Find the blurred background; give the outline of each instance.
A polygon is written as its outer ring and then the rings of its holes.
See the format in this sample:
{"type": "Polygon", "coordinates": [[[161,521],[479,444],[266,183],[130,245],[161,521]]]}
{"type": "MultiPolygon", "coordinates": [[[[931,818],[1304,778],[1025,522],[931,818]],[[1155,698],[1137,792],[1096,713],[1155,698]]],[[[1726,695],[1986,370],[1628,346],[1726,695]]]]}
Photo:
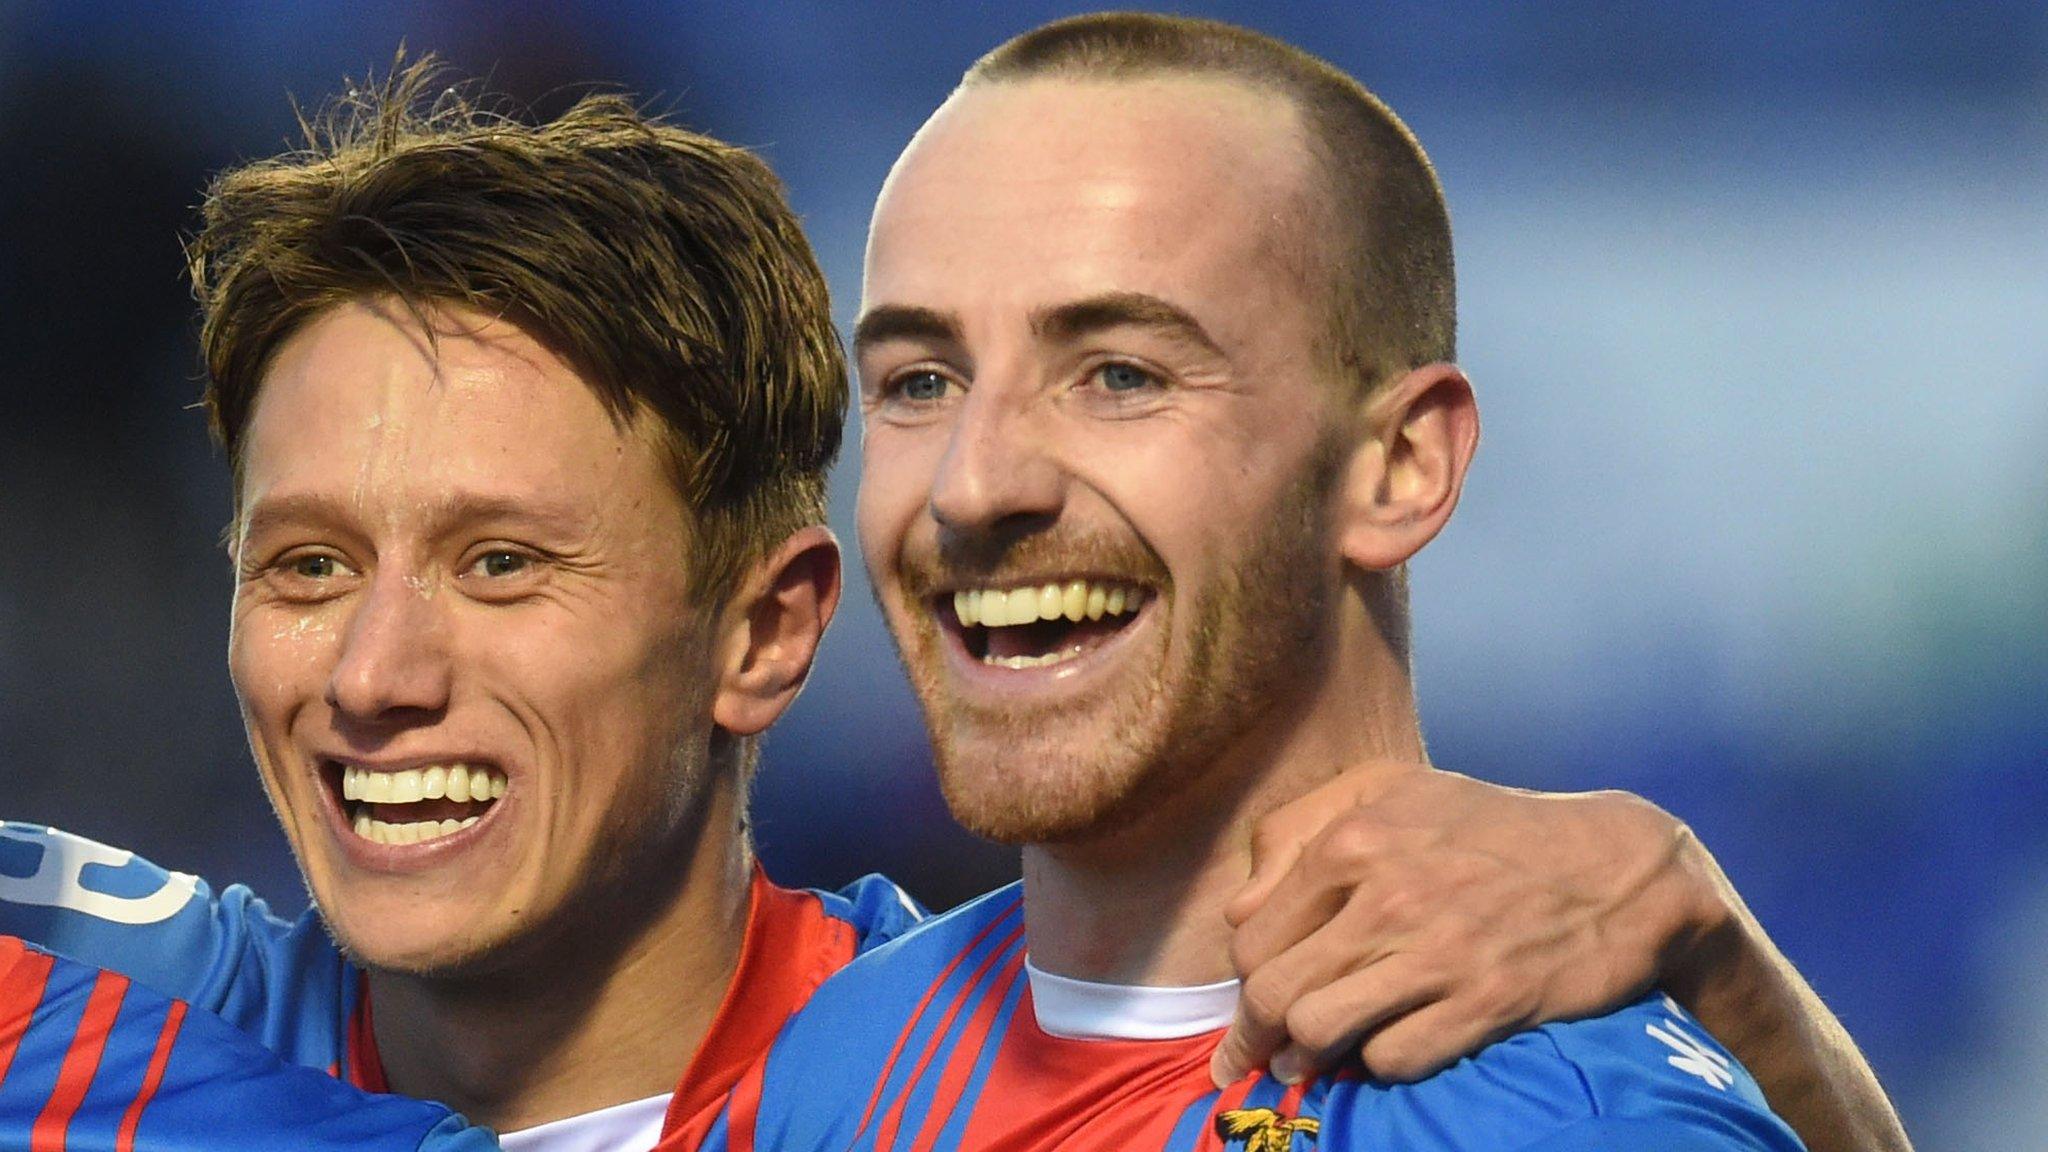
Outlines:
{"type": "MultiPolygon", "coordinates": [[[[1864,1044],[1923,1148],[2037,1149],[2048,1126],[2048,881],[2048,9],[2037,2],[1660,5],[1574,1],[1541,5],[1304,3],[1185,6],[1293,39],[1353,72],[1400,109],[1437,159],[1457,226],[1464,362],[1480,389],[1487,438],[1457,521],[1414,567],[1418,675],[1434,758],[1466,773],[1542,788],[1630,787],[1692,821],[1772,932],[1864,1044]]],[[[292,143],[291,96],[309,106],[406,46],[434,51],[547,115],[595,80],[636,92],[690,126],[760,149],[787,181],[850,322],[868,208],[893,156],[970,61],[1006,36],[1075,8],[685,3],[23,4],[0,1],[0,815],[60,825],[301,908],[305,899],[249,765],[223,661],[230,580],[217,540],[229,510],[225,470],[193,410],[199,374],[178,244],[209,171],[292,143]]],[[[810,690],[770,740],[755,810],[764,855],[784,883],[831,884],[879,868],[941,906],[1010,877],[1014,860],[953,830],[931,785],[922,728],[858,573],[810,690]]],[[[836,526],[850,541],[855,445],[835,479],[836,526]]]]}

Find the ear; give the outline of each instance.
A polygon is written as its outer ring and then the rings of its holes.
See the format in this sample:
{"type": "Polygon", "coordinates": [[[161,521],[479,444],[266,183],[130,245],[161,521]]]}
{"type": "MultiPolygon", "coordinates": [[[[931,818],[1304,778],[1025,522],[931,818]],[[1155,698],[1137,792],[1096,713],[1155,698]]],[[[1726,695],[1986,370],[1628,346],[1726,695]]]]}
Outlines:
{"type": "Polygon", "coordinates": [[[803,686],[826,628],[836,609],[841,590],[841,553],[834,535],[821,525],[798,530],[752,568],[721,618],[724,629],[716,652],[717,691],[712,704],[712,718],[721,727],[740,736],[759,734],[781,716],[803,686]]]}
{"type": "Polygon", "coordinates": [[[1388,570],[1403,564],[1438,533],[1454,510],[1479,439],[1479,418],[1471,384],[1455,365],[1439,362],[1413,369],[1368,402],[1363,416],[1367,432],[1350,460],[1341,488],[1340,549],[1347,560],[1367,569],[1388,570]]]}

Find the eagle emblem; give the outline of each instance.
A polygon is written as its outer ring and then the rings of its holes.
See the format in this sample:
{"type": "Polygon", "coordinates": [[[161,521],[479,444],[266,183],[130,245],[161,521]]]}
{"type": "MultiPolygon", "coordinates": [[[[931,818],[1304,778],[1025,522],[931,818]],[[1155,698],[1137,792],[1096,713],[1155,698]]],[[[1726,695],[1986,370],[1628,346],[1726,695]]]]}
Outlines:
{"type": "Polygon", "coordinates": [[[1215,1120],[1215,1132],[1227,1144],[1241,1141],[1245,1152],[1290,1152],[1294,1136],[1298,1133],[1313,1140],[1320,1128],[1319,1120],[1311,1118],[1286,1118],[1268,1107],[1225,1111],[1215,1120]]]}

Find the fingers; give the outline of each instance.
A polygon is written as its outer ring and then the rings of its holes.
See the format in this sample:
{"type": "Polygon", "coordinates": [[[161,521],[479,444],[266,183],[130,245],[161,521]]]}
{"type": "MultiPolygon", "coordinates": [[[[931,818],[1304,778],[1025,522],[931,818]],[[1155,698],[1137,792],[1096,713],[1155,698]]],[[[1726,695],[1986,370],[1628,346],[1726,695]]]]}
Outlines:
{"type": "Polygon", "coordinates": [[[1498,1016],[1472,1015],[1470,1006],[1453,999],[1434,1002],[1392,1021],[1363,1039],[1358,1055],[1371,1077],[1387,1083],[1407,1083],[1424,1079],[1488,1045],[1523,1029],[1521,1021],[1505,1022],[1498,1016]]]}
{"type": "MultiPolygon", "coordinates": [[[[1231,956],[1240,974],[1245,976],[1347,912],[1358,917],[1360,905],[1387,904],[1397,914],[1401,905],[1411,904],[1416,886],[1393,874],[1399,862],[1415,855],[1414,834],[1388,828],[1369,809],[1357,808],[1330,819],[1313,840],[1291,852],[1292,864],[1283,874],[1268,880],[1258,905],[1235,922],[1231,956]]],[[[1355,924],[1350,946],[1354,954],[1371,943],[1369,921],[1355,924]]]]}
{"type": "Polygon", "coordinates": [[[1271,1060],[1269,1068],[1275,1078],[1291,1084],[1338,1065],[1362,1044],[1411,1016],[1440,1002],[1449,988],[1444,976],[1412,955],[1400,953],[1302,992],[1289,1007],[1285,1015],[1288,1042],[1271,1060]]]}
{"type": "Polygon", "coordinates": [[[1341,942],[1334,948],[1330,932],[1316,933],[1332,917],[1319,914],[1303,928],[1301,943],[1290,942],[1245,968],[1235,1019],[1212,1060],[1211,1071],[1221,1087],[1263,1066],[1289,1039],[1288,1013],[1305,991],[1328,984],[1342,976],[1353,964],[1358,952],[1341,942]]]}
{"type": "Polygon", "coordinates": [[[1235,927],[1249,917],[1295,867],[1307,846],[1335,821],[1409,778],[1431,774],[1427,765],[1391,760],[1374,760],[1362,762],[1314,790],[1270,812],[1258,821],[1251,836],[1252,870],[1246,883],[1224,907],[1225,918],[1235,927]]]}
{"type": "Polygon", "coordinates": [[[1244,979],[1234,1022],[1212,1057],[1211,1072],[1220,1087],[1265,1066],[1288,1083],[1332,1062],[1324,1052],[1349,1049],[1358,1036],[1390,1017],[1441,994],[1444,979],[1411,955],[1393,955],[1372,945],[1351,910],[1344,910],[1294,945],[1250,969],[1244,979]],[[1283,1053],[1290,1046],[1308,1048],[1313,1055],[1283,1053]]]}
{"type": "Polygon", "coordinates": [[[1698,905],[1682,825],[1642,801],[1609,795],[1563,797],[1519,792],[1440,772],[1356,769],[1267,817],[1255,832],[1253,875],[1231,904],[1232,958],[1246,980],[1239,1010],[1210,1067],[1220,1084],[1264,1066],[1290,1082],[1356,1054],[1376,1077],[1394,1082],[1419,1078],[1494,1040],[1550,1019],[1583,1015],[1624,1001],[1651,978],[1699,916],[1685,913],[1698,905]]]}
{"type": "Polygon", "coordinates": [[[1535,1023],[1510,999],[1489,998],[1484,981],[1453,982],[1432,976],[1402,957],[1390,959],[1302,996],[1288,1013],[1289,1040],[1267,1063],[1273,1077],[1291,1085],[1333,1068],[1354,1055],[1374,1079],[1392,1084],[1419,1081],[1484,1048],[1535,1023]]]}

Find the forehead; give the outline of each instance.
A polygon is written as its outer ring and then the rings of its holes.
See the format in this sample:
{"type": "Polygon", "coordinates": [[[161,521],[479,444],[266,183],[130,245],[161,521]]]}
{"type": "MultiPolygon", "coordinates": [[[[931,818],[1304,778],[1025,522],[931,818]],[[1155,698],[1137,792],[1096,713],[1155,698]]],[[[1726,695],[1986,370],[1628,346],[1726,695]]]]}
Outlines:
{"type": "Polygon", "coordinates": [[[393,301],[359,301],[338,305],[318,315],[283,343],[265,372],[242,447],[244,498],[258,498],[273,490],[346,486],[358,500],[368,495],[492,489],[515,496],[522,491],[572,492],[644,455],[652,462],[652,449],[617,421],[575,371],[515,325],[455,306],[427,313],[435,328],[431,337],[404,305],[393,301]]]}
{"type": "Polygon", "coordinates": [[[1197,288],[1204,276],[1285,274],[1299,284],[1313,227],[1312,166],[1298,112],[1286,98],[1230,80],[1167,76],[1125,80],[1038,79],[977,85],[955,94],[929,121],[899,161],[878,201],[868,255],[867,302],[941,295],[952,285],[1006,278],[1020,291],[1077,292],[1197,288]]]}

